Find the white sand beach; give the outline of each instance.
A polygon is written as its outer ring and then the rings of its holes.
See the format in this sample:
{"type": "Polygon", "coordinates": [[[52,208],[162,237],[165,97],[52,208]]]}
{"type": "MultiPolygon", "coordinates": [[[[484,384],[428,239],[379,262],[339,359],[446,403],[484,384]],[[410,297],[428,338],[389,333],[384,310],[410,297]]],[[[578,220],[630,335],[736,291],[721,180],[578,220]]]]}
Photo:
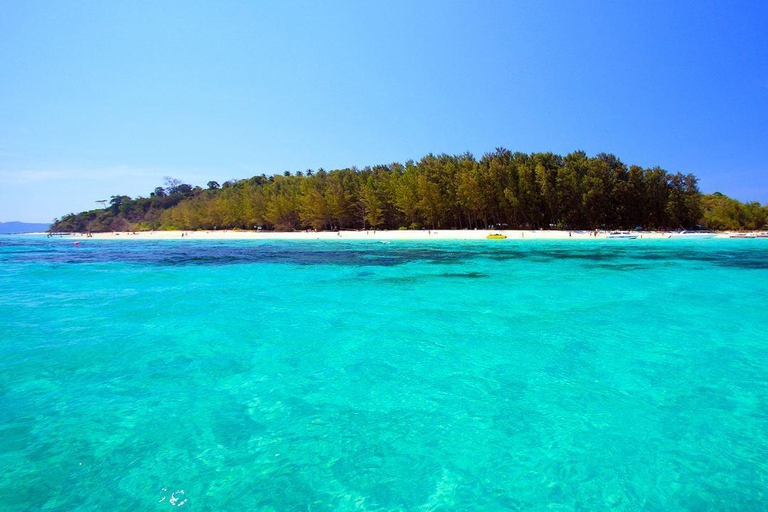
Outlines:
{"type": "MultiPolygon", "coordinates": [[[[95,239],[167,240],[171,239],[188,240],[316,240],[386,240],[393,241],[422,240],[472,240],[485,239],[490,233],[498,233],[506,236],[508,240],[602,240],[608,238],[609,231],[557,230],[391,230],[314,231],[279,232],[274,231],[218,230],[202,230],[200,231],[159,231],[94,233],[90,236],[95,239]]],[[[639,239],[665,239],[670,237],[671,232],[652,232],[635,232],[639,239]]],[[[69,236],[86,238],[85,234],[73,234],[69,236]]],[[[728,233],[719,233],[718,237],[729,237],[728,233]]]]}

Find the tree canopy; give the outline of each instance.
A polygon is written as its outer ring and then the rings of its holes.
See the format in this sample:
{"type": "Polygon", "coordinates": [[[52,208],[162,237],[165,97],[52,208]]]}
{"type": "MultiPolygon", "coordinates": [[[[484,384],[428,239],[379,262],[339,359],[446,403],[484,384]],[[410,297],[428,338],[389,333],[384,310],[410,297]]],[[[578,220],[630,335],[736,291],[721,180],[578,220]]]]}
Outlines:
{"type": "Polygon", "coordinates": [[[477,159],[469,153],[458,155],[425,155],[420,161],[326,171],[322,169],[228,181],[221,186],[215,181],[208,182],[207,190],[166,177],[164,187],[156,187],[148,199],[114,195],[107,208],[62,216],[51,228],[57,231],[81,231],[256,228],[283,230],[312,229],[320,230],[381,228],[386,229],[418,228],[465,229],[494,227],[514,229],[560,228],[565,229],[623,228],[668,229],[706,227],[714,229],[757,229],[765,226],[768,209],[756,203],[744,204],[721,195],[703,196],[698,189],[698,179],[692,174],[671,173],[658,167],[648,168],[625,164],[613,154],[600,153],[591,158],[581,150],[562,156],[551,153],[521,153],[500,148],[477,159]]]}

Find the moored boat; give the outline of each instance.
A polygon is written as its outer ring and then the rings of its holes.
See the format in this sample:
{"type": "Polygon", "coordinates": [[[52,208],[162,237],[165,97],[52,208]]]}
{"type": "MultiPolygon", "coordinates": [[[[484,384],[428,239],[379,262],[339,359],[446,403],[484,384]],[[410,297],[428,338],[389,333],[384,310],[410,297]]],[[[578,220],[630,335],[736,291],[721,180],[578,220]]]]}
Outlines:
{"type": "Polygon", "coordinates": [[[628,231],[613,231],[607,234],[605,238],[614,239],[637,239],[639,234],[632,233],[628,231]]]}
{"type": "Polygon", "coordinates": [[[498,233],[491,233],[486,236],[486,239],[506,239],[507,237],[508,236],[498,233]]]}
{"type": "Polygon", "coordinates": [[[710,239],[716,237],[717,233],[706,231],[682,231],[678,232],[671,233],[670,238],[695,239],[710,239]]]}

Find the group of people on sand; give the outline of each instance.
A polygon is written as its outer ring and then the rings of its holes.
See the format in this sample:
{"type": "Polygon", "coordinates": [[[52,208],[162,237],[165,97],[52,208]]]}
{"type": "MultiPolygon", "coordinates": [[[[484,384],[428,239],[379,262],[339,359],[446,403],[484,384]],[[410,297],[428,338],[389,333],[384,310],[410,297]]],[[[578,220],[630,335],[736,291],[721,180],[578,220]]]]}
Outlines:
{"type": "MultiPolygon", "coordinates": [[[[77,233],[73,235],[78,236],[84,236],[87,238],[93,238],[93,234],[90,232],[86,232],[88,233],[77,233]]],[[[54,235],[54,233],[48,232],[46,236],[48,238],[52,238],[54,235]]],[[[60,236],[63,233],[59,233],[60,236]]],[[[67,234],[69,233],[65,233],[63,234],[67,234]]]]}

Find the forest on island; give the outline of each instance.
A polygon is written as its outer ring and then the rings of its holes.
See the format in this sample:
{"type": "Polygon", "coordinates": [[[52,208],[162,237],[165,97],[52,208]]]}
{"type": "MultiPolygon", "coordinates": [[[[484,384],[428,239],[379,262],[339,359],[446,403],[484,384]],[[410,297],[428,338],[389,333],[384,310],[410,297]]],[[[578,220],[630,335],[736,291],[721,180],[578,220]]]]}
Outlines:
{"type": "Polygon", "coordinates": [[[477,160],[469,152],[461,155],[427,155],[418,161],[327,171],[322,169],[229,181],[221,185],[213,180],[204,188],[166,177],[165,187],[158,187],[146,197],[112,196],[106,207],[56,218],[50,231],[77,232],[221,229],[316,230],[370,229],[467,229],[494,227],[500,229],[681,229],[706,228],[720,230],[763,229],[768,218],[768,208],[756,203],[742,203],[721,194],[704,195],[699,191],[697,178],[692,174],[671,173],[659,167],[647,168],[625,164],[614,155],[601,153],[591,158],[581,150],[562,156],[551,153],[514,153],[501,147],[477,160]]]}

